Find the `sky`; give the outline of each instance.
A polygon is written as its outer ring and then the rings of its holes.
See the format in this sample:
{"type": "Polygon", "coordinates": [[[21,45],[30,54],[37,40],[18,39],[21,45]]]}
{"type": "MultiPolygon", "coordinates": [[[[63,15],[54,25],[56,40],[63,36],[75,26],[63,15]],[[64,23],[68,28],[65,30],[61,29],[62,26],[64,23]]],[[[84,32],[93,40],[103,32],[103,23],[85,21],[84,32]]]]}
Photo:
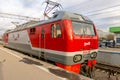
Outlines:
{"type": "MultiPolygon", "coordinates": [[[[51,0],[58,2],[62,4],[63,10],[80,14],[87,16],[94,22],[97,28],[107,32],[109,31],[109,27],[114,26],[120,26],[120,0],[70,0],[51,0]]],[[[0,13],[5,13],[14,14],[19,15],[32,17],[39,18],[43,18],[43,16],[42,15],[45,8],[45,3],[42,3],[46,0],[0,0],[0,13]]],[[[11,23],[13,22],[17,22],[22,23],[26,22],[25,20],[13,19],[0,17],[0,34],[3,34],[5,30],[10,29],[16,28],[15,27],[15,25],[11,23]]],[[[0,15],[1,17],[1,14],[0,15]]]]}

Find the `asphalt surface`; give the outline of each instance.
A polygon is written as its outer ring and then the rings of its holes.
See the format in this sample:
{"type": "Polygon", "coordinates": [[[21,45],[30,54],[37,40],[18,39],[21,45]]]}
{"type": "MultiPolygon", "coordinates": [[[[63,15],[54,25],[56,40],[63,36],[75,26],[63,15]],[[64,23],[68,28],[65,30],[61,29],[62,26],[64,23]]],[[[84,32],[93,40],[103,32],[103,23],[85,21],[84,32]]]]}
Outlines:
{"type": "MultiPolygon", "coordinates": [[[[81,75],[77,75],[73,73],[69,72],[57,67],[54,65],[50,63],[34,58],[31,57],[22,53],[12,50],[5,48],[1,46],[0,47],[0,80],[93,80],[91,79],[90,79],[81,75]]],[[[115,76],[111,76],[111,78],[108,78],[108,73],[100,70],[96,70],[95,72],[95,76],[94,79],[97,80],[120,80],[120,75],[115,76]]],[[[114,51],[117,49],[101,48],[101,50],[114,50],[114,51]]]]}
{"type": "Polygon", "coordinates": [[[116,52],[120,52],[120,48],[115,48],[103,47],[99,47],[100,52],[101,51],[105,51],[116,52]]]}
{"type": "Polygon", "coordinates": [[[0,47],[0,80],[92,80],[88,78],[81,75],[79,75],[72,73],[68,71],[62,70],[64,69],[59,68],[54,65],[44,61],[41,61],[41,60],[30,57],[29,56],[24,54],[20,54],[20,52],[16,52],[16,51],[5,48],[1,46],[0,47]]]}
{"type": "Polygon", "coordinates": [[[34,61],[28,58],[23,58],[23,59],[19,57],[16,57],[10,54],[5,52],[6,51],[1,50],[0,53],[0,57],[1,61],[0,66],[0,72],[1,78],[0,80],[41,80],[39,79],[46,80],[65,80],[54,75],[48,73],[47,70],[45,71],[41,68],[38,67],[43,64],[40,64],[42,63],[36,62],[39,66],[34,65],[34,62],[33,65],[31,61],[30,63],[29,60],[34,61]]]}

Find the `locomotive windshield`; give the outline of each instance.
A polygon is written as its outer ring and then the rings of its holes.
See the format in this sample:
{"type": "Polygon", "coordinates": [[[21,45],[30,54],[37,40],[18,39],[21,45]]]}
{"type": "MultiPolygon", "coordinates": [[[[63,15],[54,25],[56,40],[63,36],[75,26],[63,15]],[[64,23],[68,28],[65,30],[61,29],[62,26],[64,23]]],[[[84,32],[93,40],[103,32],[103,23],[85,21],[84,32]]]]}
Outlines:
{"type": "Polygon", "coordinates": [[[94,36],[95,34],[93,24],[82,22],[80,22],[72,21],[73,30],[75,35],[79,35],[83,36],[81,35],[88,36],[94,36]]]}

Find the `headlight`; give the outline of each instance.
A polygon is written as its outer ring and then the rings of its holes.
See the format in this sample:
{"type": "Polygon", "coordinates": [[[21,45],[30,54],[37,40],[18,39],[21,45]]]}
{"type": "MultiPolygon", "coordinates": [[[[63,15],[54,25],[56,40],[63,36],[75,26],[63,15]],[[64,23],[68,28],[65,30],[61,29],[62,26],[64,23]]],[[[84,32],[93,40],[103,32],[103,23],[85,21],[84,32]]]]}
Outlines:
{"type": "Polygon", "coordinates": [[[82,59],[82,55],[75,55],[73,58],[73,60],[75,63],[81,61],[82,59]]]}
{"type": "Polygon", "coordinates": [[[90,57],[93,59],[97,57],[97,52],[94,52],[90,54],[90,57]]]}

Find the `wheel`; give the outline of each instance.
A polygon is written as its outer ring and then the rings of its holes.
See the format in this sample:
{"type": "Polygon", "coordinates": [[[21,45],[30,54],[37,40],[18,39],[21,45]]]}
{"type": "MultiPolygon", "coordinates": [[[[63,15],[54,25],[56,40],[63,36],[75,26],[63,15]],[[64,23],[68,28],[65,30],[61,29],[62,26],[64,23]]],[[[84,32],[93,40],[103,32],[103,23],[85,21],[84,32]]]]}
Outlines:
{"type": "Polygon", "coordinates": [[[89,67],[88,72],[88,77],[93,78],[95,77],[95,67],[89,67]]]}
{"type": "Polygon", "coordinates": [[[86,65],[88,64],[84,64],[81,68],[80,74],[81,74],[88,77],[93,78],[95,77],[95,67],[90,67],[86,65]]]}

